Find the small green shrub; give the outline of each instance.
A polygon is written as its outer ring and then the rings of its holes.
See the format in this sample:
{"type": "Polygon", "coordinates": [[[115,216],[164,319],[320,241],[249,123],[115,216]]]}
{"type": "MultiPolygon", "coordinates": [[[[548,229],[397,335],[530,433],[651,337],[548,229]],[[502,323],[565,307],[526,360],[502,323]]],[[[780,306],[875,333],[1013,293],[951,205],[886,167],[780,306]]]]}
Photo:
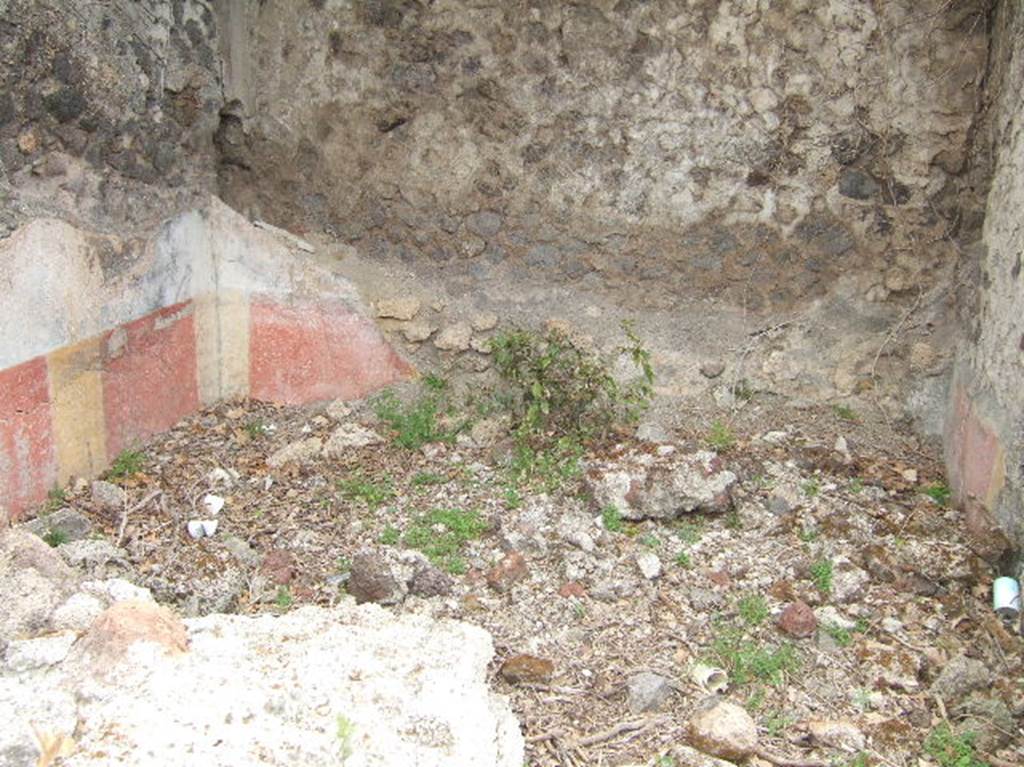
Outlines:
{"type": "Polygon", "coordinates": [[[117,456],[108,472],[108,477],[112,479],[122,479],[141,472],[144,462],[144,455],[141,451],[133,450],[125,450],[117,456]]]}
{"type": "Polygon", "coordinates": [[[736,438],[731,428],[726,424],[720,421],[715,421],[712,425],[707,438],[708,445],[720,452],[727,452],[735,446],[736,442],[736,438]]]}
{"type": "Polygon", "coordinates": [[[382,532],[379,538],[380,544],[392,546],[399,543],[401,535],[399,530],[393,526],[387,526],[382,532]]]}
{"type": "Polygon", "coordinates": [[[839,647],[846,647],[852,644],[853,640],[853,634],[850,630],[834,624],[830,624],[823,627],[826,632],[836,643],[839,647]]]}
{"type": "Polygon", "coordinates": [[[928,496],[940,506],[944,507],[948,505],[951,497],[951,490],[945,482],[937,482],[929,485],[924,488],[924,494],[928,496]]]}
{"type": "Polygon", "coordinates": [[[831,559],[823,558],[813,563],[810,567],[810,574],[813,582],[820,592],[826,596],[831,593],[833,581],[833,563],[831,559]]]}
{"type": "Polygon", "coordinates": [[[487,528],[487,524],[475,510],[462,510],[450,508],[437,508],[417,519],[403,536],[403,543],[408,547],[419,550],[435,565],[455,574],[464,573],[467,569],[461,554],[464,544],[479,537],[487,528]]]}
{"type": "Polygon", "coordinates": [[[266,425],[260,418],[247,421],[244,428],[251,439],[255,440],[266,434],[268,430],[266,425]]]}
{"type": "Polygon", "coordinates": [[[988,764],[978,757],[974,743],[976,737],[975,733],[969,732],[958,735],[952,732],[948,724],[941,724],[930,733],[924,743],[924,750],[930,756],[942,767],[988,767],[988,764]]]}
{"type": "Polygon", "coordinates": [[[395,491],[390,480],[386,478],[382,480],[374,481],[366,478],[358,472],[345,479],[338,480],[337,487],[345,499],[351,501],[360,501],[371,509],[376,509],[394,497],[395,491]]]}
{"type": "Polygon", "coordinates": [[[685,569],[689,569],[692,565],[691,555],[687,552],[681,551],[676,554],[674,561],[677,565],[685,569]]]}
{"type": "Polygon", "coordinates": [[[623,529],[623,520],[620,512],[616,506],[612,505],[606,505],[601,512],[602,524],[604,528],[610,532],[621,532],[623,529]]]}
{"type": "Polygon", "coordinates": [[[546,444],[567,436],[583,441],[603,436],[619,423],[635,423],[648,406],[653,393],[654,374],[650,361],[650,354],[628,323],[622,325],[628,342],[617,353],[626,356],[638,371],[638,377],[627,383],[620,383],[612,374],[615,360],[584,349],[559,330],[550,330],[543,335],[520,329],[507,330],[497,334],[490,343],[496,369],[504,384],[517,438],[521,441],[546,444]]]}
{"type": "Polygon", "coordinates": [[[747,625],[752,627],[760,625],[768,618],[769,610],[764,597],[759,594],[750,594],[740,599],[737,605],[737,608],[740,616],[747,625]]]}

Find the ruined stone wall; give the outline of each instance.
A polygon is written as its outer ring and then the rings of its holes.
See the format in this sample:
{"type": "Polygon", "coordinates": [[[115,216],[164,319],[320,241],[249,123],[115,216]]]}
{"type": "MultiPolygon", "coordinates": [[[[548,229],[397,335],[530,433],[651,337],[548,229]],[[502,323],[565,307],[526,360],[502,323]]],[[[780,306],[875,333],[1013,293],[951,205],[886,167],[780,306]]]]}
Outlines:
{"type": "Polygon", "coordinates": [[[74,0],[1,0],[0,13],[0,237],[37,215],[54,216],[95,228],[118,233],[154,225],[193,200],[197,191],[212,188],[214,146],[212,141],[222,101],[218,36],[210,0],[190,0],[87,3],[74,0]]]}
{"type": "Polygon", "coordinates": [[[370,255],[470,276],[506,264],[521,277],[568,280],[647,307],[671,307],[680,295],[715,295],[751,310],[785,309],[826,292],[840,273],[868,272],[864,293],[873,300],[904,299],[937,280],[956,255],[943,236],[979,226],[982,197],[965,171],[987,54],[987,1],[901,0],[886,3],[842,0],[588,0],[584,2],[445,0],[430,3],[413,0],[268,0],[259,4],[234,3],[251,30],[243,42],[252,58],[219,133],[222,193],[232,205],[289,228],[335,234],[370,255]]]}
{"type": "Polygon", "coordinates": [[[947,461],[958,497],[972,513],[972,522],[982,529],[995,521],[1020,544],[1024,542],[1024,272],[1024,103],[1024,6],[1015,0],[1003,0],[994,18],[991,62],[988,89],[990,104],[985,127],[994,167],[982,242],[975,252],[977,269],[962,302],[967,317],[966,340],[958,360],[951,406],[952,416],[947,434],[947,461]],[[994,521],[984,512],[993,512],[994,521]]]}

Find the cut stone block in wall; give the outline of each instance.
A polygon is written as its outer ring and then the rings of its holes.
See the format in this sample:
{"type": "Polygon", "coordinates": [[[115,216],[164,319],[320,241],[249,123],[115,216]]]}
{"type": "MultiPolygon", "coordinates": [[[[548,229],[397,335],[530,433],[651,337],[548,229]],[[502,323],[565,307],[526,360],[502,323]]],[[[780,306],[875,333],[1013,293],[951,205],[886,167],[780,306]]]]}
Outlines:
{"type": "Polygon", "coordinates": [[[6,284],[8,300],[0,304],[0,517],[16,517],[45,498],[49,489],[74,477],[101,473],[120,452],[137,446],[207,403],[243,396],[290,404],[362,396],[411,374],[411,368],[391,348],[365,313],[352,284],[305,254],[297,255],[288,239],[257,227],[213,198],[202,210],[187,212],[166,223],[159,233],[142,247],[81,231],[60,221],[36,220],[0,244],[0,284],[6,284]]]}

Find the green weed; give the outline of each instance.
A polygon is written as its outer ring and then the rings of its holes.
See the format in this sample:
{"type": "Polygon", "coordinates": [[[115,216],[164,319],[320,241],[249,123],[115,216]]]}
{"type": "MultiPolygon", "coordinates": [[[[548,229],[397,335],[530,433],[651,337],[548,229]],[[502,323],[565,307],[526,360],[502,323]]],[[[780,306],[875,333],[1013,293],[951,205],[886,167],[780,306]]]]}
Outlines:
{"type": "Polygon", "coordinates": [[[833,581],[833,562],[827,558],[823,558],[813,563],[810,567],[810,575],[815,585],[822,594],[827,596],[831,593],[833,581]]]}
{"type": "Polygon", "coordinates": [[[428,486],[445,484],[448,479],[438,474],[430,472],[419,472],[412,477],[411,482],[412,486],[421,488],[428,486]]]}
{"type": "Polygon", "coordinates": [[[924,751],[930,756],[942,767],[988,767],[987,763],[978,757],[974,743],[976,737],[975,733],[969,732],[958,735],[952,732],[948,724],[941,724],[930,733],[924,743],[924,751]]]}
{"type": "Polygon", "coordinates": [[[703,534],[703,524],[700,520],[688,521],[683,520],[677,523],[675,529],[677,534],[682,542],[688,544],[693,545],[699,542],[703,534]]]}
{"type": "Polygon", "coordinates": [[[268,430],[266,425],[262,420],[254,419],[246,422],[245,429],[251,439],[255,440],[266,434],[268,430]]]}
{"type": "Polygon", "coordinates": [[[780,684],[786,673],[799,669],[800,661],[795,648],[788,644],[777,646],[766,646],[743,637],[741,633],[734,630],[723,631],[713,642],[711,648],[716,661],[729,671],[732,680],[741,685],[757,679],[774,685],[780,684]]]}
{"type": "Polygon", "coordinates": [[[110,479],[122,479],[141,472],[144,462],[144,455],[141,451],[133,450],[125,450],[117,456],[107,474],[110,479]]]}
{"type": "Polygon", "coordinates": [[[727,452],[735,446],[736,442],[736,438],[731,428],[727,425],[720,421],[715,421],[712,425],[707,437],[707,442],[711,447],[720,452],[727,452]]]}
{"type": "Polygon", "coordinates": [[[647,548],[656,549],[661,545],[661,541],[654,535],[649,533],[639,537],[639,543],[647,548]]]}
{"type": "Polygon", "coordinates": [[[441,428],[438,423],[438,417],[442,410],[440,398],[433,392],[422,395],[411,403],[402,403],[392,391],[385,391],[374,400],[374,406],[377,417],[392,429],[395,442],[406,449],[415,450],[430,442],[449,442],[454,439],[455,433],[441,428]]]}
{"type": "Polygon", "coordinates": [[[769,616],[769,610],[764,597],[759,594],[750,594],[740,599],[737,605],[738,612],[742,619],[748,626],[753,627],[761,625],[769,616]]]}
{"type": "Polygon", "coordinates": [[[276,606],[281,610],[286,610],[292,606],[294,602],[294,599],[288,586],[283,585],[278,588],[275,599],[276,606]]]}
{"type": "Polygon", "coordinates": [[[343,715],[339,714],[336,718],[336,735],[339,745],[339,756],[342,766],[354,754],[354,748],[352,742],[355,731],[355,726],[353,722],[343,715]]]}
{"type": "Polygon", "coordinates": [[[687,552],[681,551],[676,554],[674,561],[677,565],[685,569],[689,569],[692,565],[691,555],[687,552]]]}
{"type": "Polygon", "coordinates": [[[506,507],[510,510],[514,510],[520,508],[522,504],[522,496],[516,487],[507,487],[504,492],[504,498],[506,507]]]}
{"type": "Polygon", "coordinates": [[[764,726],[769,737],[776,738],[780,736],[788,726],[797,720],[777,710],[774,710],[769,713],[767,711],[764,720],[764,726]]]}
{"type": "Polygon", "coordinates": [[[416,520],[403,536],[403,541],[406,546],[421,551],[433,564],[454,574],[464,573],[467,568],[461,554],[464,544],[479,537],[487,528],[487,524],[475,510],[462,510],[450,508],[436,508],[416,520]]]}
{"type": "Polygon", "coordinates": [[[52,512],[60,509],[67,503],[67,491],[55,485],[55,486],[48,491],[47,495],[46,510],[52,512]]]}
{"type": "Polygon", "coordinates": [[[399,530],[393,526],[387,526],[382,532],[379,537],[379,541],[383,545],[393,546],[399,543],[401,535],[399,530]]]}
{"type": "Polygon", "coordinates": [[[552,445],[536,447],[525,441],[517,441],[509,471],[513,482],[522,486],[535,486],[547,492],[553,492],[562,488],[579,477],[582,472],[580,461],[584,451],[581,443],[570,437],[563,437],[552,445]]]}
{"type": "Polygon", "coordinates": [[[434,373],[428,373],[422,379],[424,387],[434,392],[441,392],[448,388],[448,381],[444,378],[434,373]]]}
{"type": "Polygon", "coordinates": [[[853,422],[858,421],[858,416],[851,406],[839,404],[841,405],[833,405],[833,411],[837,417],[843,420],[853,422]]]}
{"type": "Polygon", "coordinates": [[[926,486],[923,491],[925,495],[929,496],[938,505],[944,507],[948,505],[951,497],[951,491],[946,483],[940,481],[926,486]]]}
{"type": "Polygon", "coordinates": [[[41,538],[50,546],[54,548],[66,543],[70,540],[68,535],[65,531],[58,528],[50,528],[41,538]]]}
{"type": "Polygon", "coordinates": [[[364,477],[361,473],[356,473],[349,477],[337,481],[337,487],[345,499],[351,501],[360,501],[371,509],[377,509],[395,496],[395,491],[390,480],[386,478],[378,481],[373,481],[364,477]]]}
{"type": "Polygon", "coordinates": [[[801,488],[805,496],[809,498],[814,498],[820,494],[821,487],[819,481],[814,478],[810,478],[801,485],[801,488]]]}
{"type": "Polygon", "coordinates": [[[602,525],[607,531],[617,533],[623,531],[623,519],[621,513],[615,505],[606,505],[601,512],[602,525]]]}

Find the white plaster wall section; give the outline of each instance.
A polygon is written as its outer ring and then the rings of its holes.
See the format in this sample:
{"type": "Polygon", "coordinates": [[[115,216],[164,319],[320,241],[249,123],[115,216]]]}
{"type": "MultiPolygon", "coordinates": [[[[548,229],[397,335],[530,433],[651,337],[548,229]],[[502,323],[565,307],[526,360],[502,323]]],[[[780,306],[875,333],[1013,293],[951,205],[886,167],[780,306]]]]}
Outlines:
{"type": "Polygon", "coordinates": [[[39,219],[17,230],[0,244],[0,289],[4,297],[0,301],[0,327],[3,333],[0,345],[0,369],[8,368],[68,344],[72,340],[65,308],[66,282],[78,261],[65,252],[75,244],[68,239],[73,227],[54,220],[39,219]]]}
{"type": "Polygon", "coordinates": [[[216,266],[218,291],[267,296],[284,301],[297,296],[329,299],[342,302],[356,310],[364,310],[356,288],[346,279],[332,270],[315,256],[303,252],[287,239],[255,227],[243,216],[215,198],[211,200],[208,214],[211,230],[211,245],[216,266]]]}

